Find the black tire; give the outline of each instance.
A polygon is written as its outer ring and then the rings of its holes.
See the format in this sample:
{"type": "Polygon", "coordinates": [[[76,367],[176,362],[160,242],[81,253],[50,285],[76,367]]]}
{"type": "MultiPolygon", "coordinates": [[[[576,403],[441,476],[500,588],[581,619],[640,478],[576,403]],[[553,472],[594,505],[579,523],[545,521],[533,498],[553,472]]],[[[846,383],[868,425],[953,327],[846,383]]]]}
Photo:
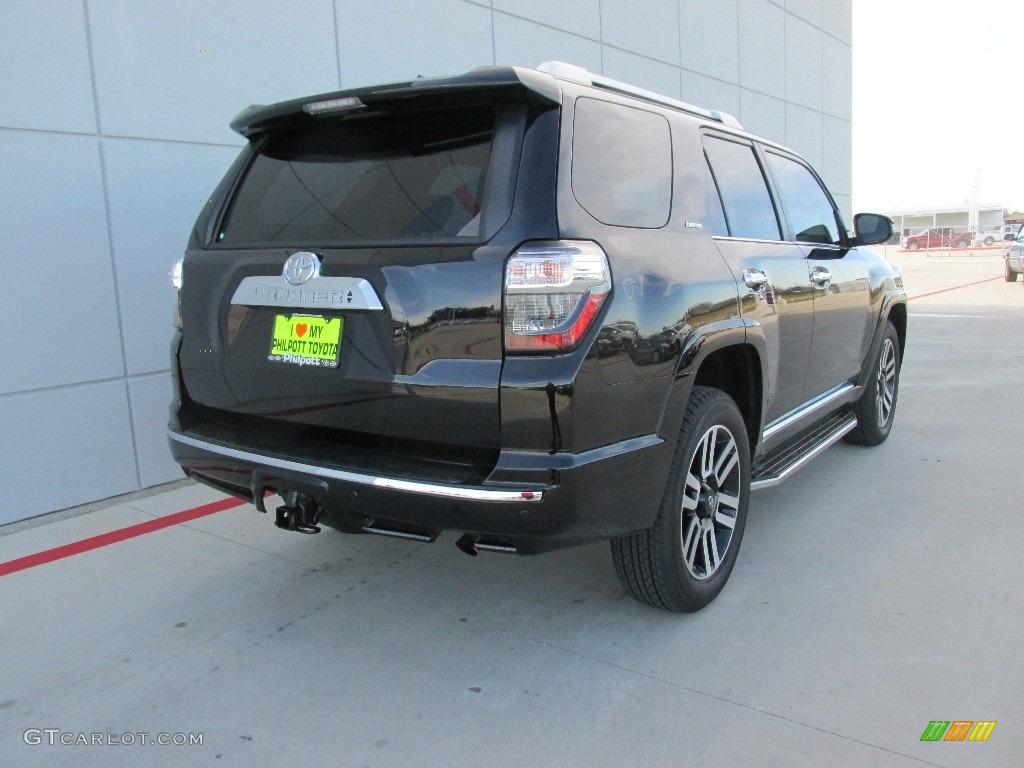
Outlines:
{"type": "Polygon", "coordinates": [[[1008,259],[1004,263],[1004,280],[1007,282],[1016,282],[1018,277],[1018,273],[1011,268],[1008,259]]]}
{"type": "Polygon", "coordinates": [[[985,246],[992,246],[995,242],[995,241],[994,237],[990,236],[986,236],[983,242],[985,246]]]}
{"type": "Polygon", "coordinates": [[[626,590],[641,603],[675,612],[694,612],[706,606],[721,592],[734,566],[745,526],[750,490],[750,452],[745,423],[734,401],[720,390],[697,385],[690,397],[658,516],[650,528],[611,540],[611,551],[618,578],[626,590]],[[707,449],[713,458],[707,461],[707,449]]]}
{"type": "Polygon", "coordinates": [[[892,426],[898,397],[901,357],[898,334],[892,323],[887,321],[882,341],[872,364],[871,373],[864,391],[854,408],[859,425],[845,436],[846,442],[859,445],[874,446],[886,441],[892,426]]]}
{"type": "Polygon", "coordinates": [[[919,243],[913,242],[906,247],[910,250],[918,250],[920,247],[919,243]]]}

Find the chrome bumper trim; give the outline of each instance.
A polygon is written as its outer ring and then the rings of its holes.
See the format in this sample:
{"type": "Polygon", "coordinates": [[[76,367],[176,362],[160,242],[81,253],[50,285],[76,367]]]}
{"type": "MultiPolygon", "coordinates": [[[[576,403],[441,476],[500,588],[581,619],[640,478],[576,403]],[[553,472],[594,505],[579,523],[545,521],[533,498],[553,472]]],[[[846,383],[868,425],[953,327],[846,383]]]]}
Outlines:
{"type": "Polygon", "coordinates": [[[220,456],[286,470],[310,474],[320,478],[337,480],[391,490],[461,500],[513,503],[536,503],[543,500],[543,490],[502,490],[441,485],[368,475],[342,470],[322,467],[240,450],[196,439],[168,430],[169,439],[175,442],[210,452],[220,456]]]}

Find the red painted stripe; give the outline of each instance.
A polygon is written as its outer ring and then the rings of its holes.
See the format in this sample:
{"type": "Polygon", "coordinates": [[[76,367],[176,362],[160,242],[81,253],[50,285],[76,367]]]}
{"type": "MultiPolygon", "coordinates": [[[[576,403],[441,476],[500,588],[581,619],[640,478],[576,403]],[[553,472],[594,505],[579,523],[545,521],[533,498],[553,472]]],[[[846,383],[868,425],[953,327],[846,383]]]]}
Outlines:
{"type": "Polygon", "coordinates": [[[221,500],[81,540],[9,561],[0,564],[0,576],[6,575],[92,550],[169,527],[190,521],[242,505],[244,501],[230,497],[221,500]]]}
{"type": "Polygon", "coordinates": [[[918,299],[943,293],[961,289],[962,288],[1002,279],[1002,274],[994,277],[982,279],[975,281],[950,287],[940,289],[908,297],[908,301],[912,301],[918,299]]]}

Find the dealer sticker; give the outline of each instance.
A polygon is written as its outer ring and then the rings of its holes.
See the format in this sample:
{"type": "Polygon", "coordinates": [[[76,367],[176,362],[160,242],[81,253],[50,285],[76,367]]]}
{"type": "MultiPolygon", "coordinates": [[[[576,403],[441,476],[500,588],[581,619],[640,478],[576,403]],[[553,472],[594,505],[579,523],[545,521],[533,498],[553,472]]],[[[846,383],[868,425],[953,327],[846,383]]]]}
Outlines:
{"type": "Polygon", "coordinates": [[[268,361],[288,363],[303,366],[336,368],[338,364],[344,318],[336,317],[328,318],[312,315],[276,315],[274,325],[271,348],[268,357],[268,361]]]}

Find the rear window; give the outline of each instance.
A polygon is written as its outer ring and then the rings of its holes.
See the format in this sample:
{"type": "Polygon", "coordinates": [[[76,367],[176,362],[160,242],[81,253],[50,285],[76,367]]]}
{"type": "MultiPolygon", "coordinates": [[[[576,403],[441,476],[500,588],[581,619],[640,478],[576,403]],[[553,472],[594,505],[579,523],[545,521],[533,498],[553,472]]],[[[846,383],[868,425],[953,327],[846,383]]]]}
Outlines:
{"type": "Polygon", "coordinates": [[[240,186],[216,236],[217,243],[298,243],[340,241],[411,241],[478,238],[496,121],[496,109],[492,106],[350,118],[276,135],[260,147],[240,186]]]}

